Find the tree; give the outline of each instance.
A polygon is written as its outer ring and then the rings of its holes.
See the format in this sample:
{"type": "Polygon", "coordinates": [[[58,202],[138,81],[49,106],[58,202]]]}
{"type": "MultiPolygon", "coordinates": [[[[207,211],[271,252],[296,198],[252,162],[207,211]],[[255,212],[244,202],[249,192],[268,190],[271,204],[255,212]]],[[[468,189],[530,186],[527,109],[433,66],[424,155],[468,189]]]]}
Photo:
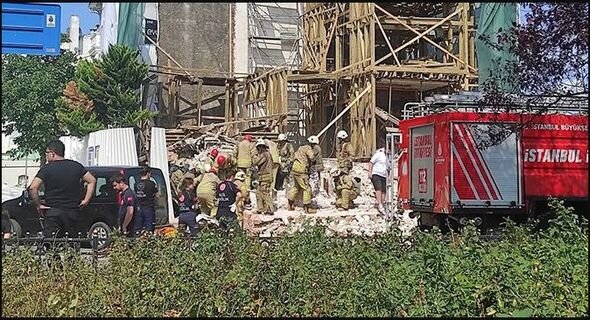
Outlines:
{"type": "Polygon", "coordinates": [[[587,112],[588,79],[588,2],[566,3],[532,3],[524,5],[531,10],[526,14],[523,25],[515,25],[509,30],[498,30],[498,42],[494,43],[488,39],[482,39],[497,50],[507,50],[518,59],[503,63],[495,62],[496,68],[491,77],[483,86],[485,104],[508,110],[517,105],[537,106],[537,112],[543,112],[552,107],[557,107],[564,104],[585,103],[587,112]],[[516,95],[501,89],[503,84],[510,83],[516,80],[516,95]]]}
{"type": "Polygon", "coordinates": [[[44,164],[45,146],[51,140],[57,138],[63,133],[56,117],[55,106],[56,99],[60,96],[67,82],[74,79],[76,58],[71,52],[64,52],[58,56],[37,56],[3,55],[2,60],[2,124],[6,134],[17,133],[21,134],[14,140],[18,147],[9,151],[9,155],[14,158],[19,158],[33,153],[38,152],[44,164]]]}
{"type": "Polygon", "coordinates": [[[71,43],[71,40],[68,33],[61,33],[60,39],[60,43],[71,43]]]}
{"type": "Polygon", "coordinates": [[[102,11],[102,2],[89,2],[89,4],[88,6],[90,11],[96,13],[100,18],[102,11]]]}
{"type": "Polygon", "coordinates": [[[137,128],[140,122],[151,119],[155,114],[146,110],[141,110],[139,92],[141,81],[147,76],[148,66],[139,60],[139,52],[128,47],[119,45],[110,46],[107,53],[94,61],[80,61],[76,69],[76,88],[70,88],[70,97],[62,97],[59,102],[59,119],[66,125],[66,129],[73,135],[82,136],[94,128],[133,127],[137,128]],[[93,108],[82,107],[78,104],[72,102],[72,96],[78,96],[83,100],[82,96],[75,92],[78,88],[80,93],[89,98],[93,103],[93,108]]]}

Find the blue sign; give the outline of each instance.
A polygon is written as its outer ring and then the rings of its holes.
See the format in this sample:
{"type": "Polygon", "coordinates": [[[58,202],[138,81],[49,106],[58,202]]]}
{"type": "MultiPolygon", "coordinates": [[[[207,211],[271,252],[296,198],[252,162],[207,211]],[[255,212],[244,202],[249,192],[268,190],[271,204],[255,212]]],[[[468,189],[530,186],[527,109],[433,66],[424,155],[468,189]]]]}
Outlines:
{"type": "Polygon", "coordinates": [[[57,4],[27,3],[18,3],[2,2],[2,54],[52,55],[60,55],[61,31],[61,7],[57,4]]]}

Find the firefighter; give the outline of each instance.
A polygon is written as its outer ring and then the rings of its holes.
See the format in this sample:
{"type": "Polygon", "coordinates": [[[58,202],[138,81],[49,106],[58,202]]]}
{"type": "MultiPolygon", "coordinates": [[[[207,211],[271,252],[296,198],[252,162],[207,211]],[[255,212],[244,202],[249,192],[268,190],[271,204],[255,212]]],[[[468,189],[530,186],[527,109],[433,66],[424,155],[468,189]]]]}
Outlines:
{"type": "Polygon", "coordinates": [[[265,214],[273,214],[273,204],[271,194],[272,173],[273,165],[272,157],[268,149],[268,146],[263,139],[258,139],[256,143],[256,148],[258,153],[254,158],[253,165],[255,166],[258,176],[258,180],[259,184],[256,193],[257,206],[258,212],[265,214]]]}
{"type": "Polygon", "coordinates": [[[316,197],[320,190],[321,180],[321,173],[324,169],[323,162],[322,151],[318,140],[318,144],[313,145],[314,157],[314,164],[311,171],[310,178],[311,183],[309,184],[313,187],[312,190],[313,196],[316,197]]]}
{"type": "Polygon", "coordinates": [[[238,220],[241,222],[245,206],[250,204],[249,193],[248,189],[245,183],[246,174],[242,171],[238,171],[235,176],[235,181],[234,182],[240,191],[241,197],[236,200],[236,204],[238,220]]]}
{"type": "Polygon", "coordinates": [[[252,174],[251,170],[252,164],[252,159],[256,153],[256,149],[252,143],[252,137],[250,134],[246,134],[241,142],[240,141],[237,147],[237,166],[238,170],[242,170],[246,174],[245,183],[248,189],[251,189],[251,176],[252,174]]]}
{"type": "MultiPolygon", "coordinates": [[[[196,193],[200,206],[202,213],[212,216],[216,216],[216,201],[215,197],[217,186],[221,182],[217,174],[217,168],[211,167],[208,172],[201,175],[195,179],[195,183],[197,184],[196,193]]],[[[208,167],[206,164],[206,168],[208,167]]]]}
{"type": "Polygon", "coordinates": [[[340,189],[338,188],[340,177],[340,171],[336,168],[332,168],[329,173],[333,180],[334,184],[334,191],[336,195],[336,199],[340,198],[340,193],[341,195],[340,189]]]}
{"type": "Polygon", "coordinates": [[[339,181],[337,188],[340,192],[340,197],[336,201],[336,207],[340,210],[348,210],[354,205],[353,201],[358,195],[360,191],[359,187],[355,187],[355,182],[353,178],[348,174],[340,171],[339,181]]]}
{"type": "Polygon", "coordinates": [[[170,182],[172,190],[173,193],[176,194],[180,193],[180,185],[182,182],[184,178],[184,174],[180,166],[182,164],[180,160],[175,160],[170,162],[170,171],[171,173],[170,178],[170,182]]]}
{"type": "Polygon", "coordinates": [[[217,161],[215,161],[219,154],[219,152],[217,148],[212,148],[210,151],[209,156],[206,163],[207,163],[212,167],[217,167],[216,162],[217,161]]]}
{"type": "Polygon", "coordinates": [[[225,177],[228,173],[229,168],[228,167],[229,160],[228,156],[223,153],[219,153],[215,159],[214,167],[218,170],[218,176],[220,179],[225,179],[225,177]]]}
{"type": "Polygon", "coordinates": [[[291,174],[294,181],[293,185],[290,189],[288,195],[289,211],[293,211],[295,207],[295,201],[301,191],[303,199],[303,205],[306,213],[316,213],[317,209],[311,206],[312,194],[311,187],[309,181],[309,176],[311,168],[314,164],[315,154],[312,148],[319,143],[319,139],[313,135],[308,138],[308,145],[306,145],[299,147],[295,154],[291,174]]]}
{"type": "Polygon", "coordinates": [[[276,203],[276,195],[277,195],[275,186],[276,182],[277,173],[280,166],[280,159],[279,152],[277,144],[267,136],[263,138],[267,145],[270,152],[273,164],[272,171],[272,181],[270,186],[272,198],[273,203],[276,203]]]}
{"type": "Polygon", "coordinates": [[[285,178],[289,176],[294,157],[295,151],[292,144],[288,140],[286,134],[279,134],[278,139],[278,145],[280,161],[280,167],[277,176],[275,187],[276,190],[284,190],[284,182],[285,178]]]}
{"type": "Polygon", "coordinates": [[[349,174],[352,167],[352,160],[354,156],[354,151],[352,146],[350,142],[346,141],[348,135],[346,131],[340,130],[337,134],[337,165],[339,170],[344,173],[349,174]]]}

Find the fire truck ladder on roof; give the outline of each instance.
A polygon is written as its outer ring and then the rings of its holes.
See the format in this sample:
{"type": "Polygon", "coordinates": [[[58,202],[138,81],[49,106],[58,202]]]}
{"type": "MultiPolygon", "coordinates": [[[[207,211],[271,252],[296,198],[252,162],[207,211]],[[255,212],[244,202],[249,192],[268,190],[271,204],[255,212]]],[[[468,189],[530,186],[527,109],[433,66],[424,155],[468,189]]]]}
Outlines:
{"type": "Polygon", "coordinates": [[[509,108],[489,106],[482,103],[482,94],[479,92],[460,92],[450,95],[436,94],[430,97],[425,97],[423,102],[411,102],[405,104],[402,113],[403,120],[405,120],[435,113],[448,112],[452,111],[457,112],[496,112],[506,110],[509,112],[528,113],[559,113],[588,115],[588,96],[580,97],[521,97],[515,100],[519,101],[509,108]],[[531,103],[534,98],[536,101],[531,103]]]}

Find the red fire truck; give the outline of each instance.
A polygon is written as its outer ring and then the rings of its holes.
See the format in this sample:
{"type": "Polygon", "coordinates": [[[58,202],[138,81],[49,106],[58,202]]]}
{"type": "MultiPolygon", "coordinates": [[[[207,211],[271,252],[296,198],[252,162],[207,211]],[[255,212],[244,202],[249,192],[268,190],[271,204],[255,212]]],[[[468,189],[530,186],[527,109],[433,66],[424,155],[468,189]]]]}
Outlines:
{"type": "Polygon", "coordinates": [[[398,205],[413,211],[412,216],[418,216],[420,226],[440,225],[448,221],[462,225],[471,219],[479,226],[490,217],[505,216],[531,217],[546,209],[547,200],[549,196],[571,201],[588,210],[588,115],[570,114],[497,113],[444,111],[401,121],[399,126],[401,134],[398,162],[398,205]]]}

